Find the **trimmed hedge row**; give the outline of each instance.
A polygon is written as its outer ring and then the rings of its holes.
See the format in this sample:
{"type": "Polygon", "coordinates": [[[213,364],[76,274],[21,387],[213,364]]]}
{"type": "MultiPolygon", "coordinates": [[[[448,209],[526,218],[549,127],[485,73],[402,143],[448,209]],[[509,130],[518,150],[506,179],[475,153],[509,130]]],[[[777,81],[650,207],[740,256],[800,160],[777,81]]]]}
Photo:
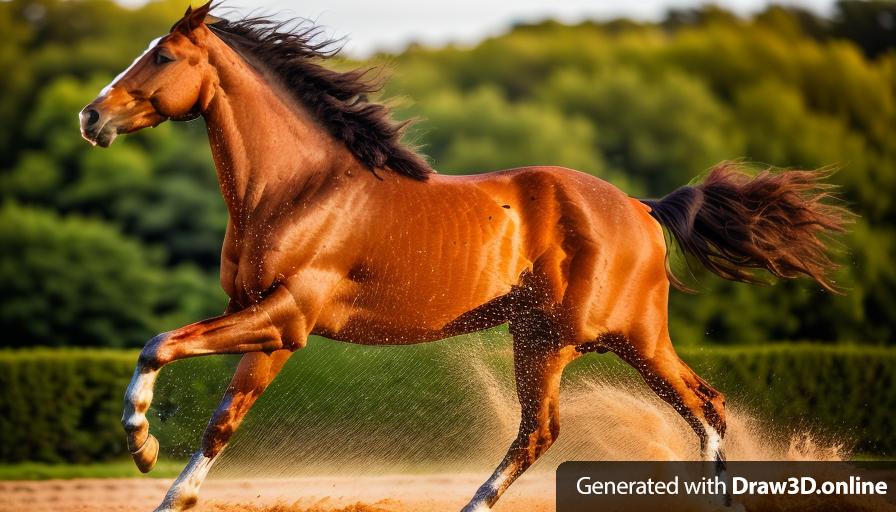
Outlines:
{"type": "MultiPolygon", "coordinates": [[[[316,340],[293,358],[247,420],[274,415],[286,423],[302,420],[315,425],[313,435],[321,435],[331,428],[354,429],[369,436],[405,433],[411,436],[450,411],[466,425],[481,424],[486,415],[475,401],[465,399],[480,390],[478,381],[457,378],[466,340],[462,339],[413,347],[363,347],[316,340]]],[[[858,452],[892,454],[896,451],[894,416],[896,409],[896,349],[881,347],[831,346],[804,344],[773,345],[757,347],[681,349],[682,358],[737,404],[744,403],[780,424],[808,424],[856,440],[858,452]]],[[[89,462],[125,456],[126,449],[120,423],[122,397],[134,367],[138,352],[109,350],[0,350],[0,461],[89,462]]],[[[181,361],[164,370],[159,380],[149,421],[167,453],[183,457],[193,449],[236,364],[237,357],[225,356],[181,361]]],[[[479,354],[503,374],[510,367],[507,343],[500,340],[479,341],[479,354]],[[482,346],[487,346],[490,353],[482,354],[482,346]]],[[[433,440],[433,454],[470,448],[462,443],[455,447],[459,438],[433,440]]],[[[609,364],[609,371],[632,371],[621,364],[609,364]]],[[[613,356],[600,356],[610,362],[613,356]]]]}
{"type": "Polygon", "coordinates": [[[117,400],[128,381],[127,366],[132,363],[133,353],[109,351],[35,350],[31,351],[0,351],[0,458],[4,462],[29,460],[53,462],[67,461],[78,462],[102,458],[107,453],[121,453],[120,437],[114,428],[121,399],[117,400]]]}
{"type": "MultiPolygon", "coordinates": [[[[92,349],[39,349],[35,350],[0,350],[0,462],[30,461],[83,463],[120,457],[127,453],[120,421],[124,392],[132,375],[138,354],[136,350],[92,349]]],[[[161,379],[159,392],[172,398],[162,400],[162,411],[170,407],[171,401],[202,397],[206,409],[210,409],[226,380],[221,361],[210,360],[202,362],[197,360],[188,366],[196,367],[198,363],[205,368],[205,374],[219,378],[187,379],[161,379]]],[[[185,421],[165,426],[170,429],[195,428],[196,414],[189,414],[185,421]]],[[[193,369],[183,366],[177,373],[193,369]]]]}
{"type": "Polygon", "coordinates": [[[896,449],[896,349],[887,347],[861,346],[824,346],[805,344],[786,344],[751,347],[711,348],[683,352],[682,357],[700,374],[711,380],[713,386],[724,391],[732,402],[751,405],[761,417],[772,418],[785,425],[805,424],[814,428],[821,427],[829,432],[856,442],[855,448],[858,452],[894,455],[896,449]]]}

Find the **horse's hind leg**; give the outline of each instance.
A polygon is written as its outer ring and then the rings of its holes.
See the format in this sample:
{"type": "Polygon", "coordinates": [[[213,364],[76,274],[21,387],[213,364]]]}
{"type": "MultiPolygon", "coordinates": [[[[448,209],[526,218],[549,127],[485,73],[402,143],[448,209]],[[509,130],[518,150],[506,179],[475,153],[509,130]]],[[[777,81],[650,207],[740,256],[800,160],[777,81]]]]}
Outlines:
{"type": "Polygon", "coordinates": [[[211,467],[251,407],[277,374],[292,354],[290,350],[280,350],[269,354],[261,352],[248,353],[243,356],[218,408],[210,420],[202,439],[201,449],[196,452],[167,493],[157,512],[180,511],[191,507],[197,502],[199,489],[211,467]]]}
{"type": "Polygon", "coordinates": [[[724,396],[701,378],[678,357],[667,334],[665,332],[656,343],[640,344],[638,339],[621,342],[619,346],[613,347],[615,353],[639,371],[649,386],[655,391],[658,396],[674,407],[677,412],[688,422],[699,438],[703,460],[716,462],[718,472],[722,469],[725,459],[721,444],[726,428],[724,396]]]}
{"type": "Polygon", "coordinates": [[[462,512],[471,512],[489,510],[511,483],[529,467],[552,445],[559,433],[559,389],[563,370],[567,363],[578,355],[573,346],[559,347],[555,342],[531,338],[514,332],[514,366],[518,397],[521,407],[521,419],[517,436],[502,461],[489,479],[478,489],[473,498],[464,508],[462,512]]]}

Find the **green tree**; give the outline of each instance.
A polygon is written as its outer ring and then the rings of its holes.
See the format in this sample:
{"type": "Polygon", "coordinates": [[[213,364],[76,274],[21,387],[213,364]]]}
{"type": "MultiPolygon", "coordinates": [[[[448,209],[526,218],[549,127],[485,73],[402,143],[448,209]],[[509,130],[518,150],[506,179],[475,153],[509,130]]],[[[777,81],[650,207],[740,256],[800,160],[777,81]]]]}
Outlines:
{"type": "Polygon", "coordinates": [[[0,211],[0,286],[4,291],[0,308],[0,325],[5,334],[1,342],[6,346],[23,346],[38,344],[57,346],[84,345],[132,346],[144,341],[154,332],[153,310],[164,276],[156,265],[158,260],[133,241],[125,239],[113,229],[99,222],[74,218],[62,219],[53,214],[6,203],[0,211]]]}
{"type": "Polygon", "coordinates": [[[562,165],[601,175],[604,166],[598,154],[594,151],[596,135],[592,126],[580,118],[564,116],[552,108],[529,104],[509,104],[496,88],[484,87],[465,95],[449,90],[440,90],[425,98],[419,113],[427,120],[418,127],[424,131],[426,142],[424,146],[439,170],[449,173],[474,173],[526,165],[562,165]]]}
{"type": "Polygon", "coordinates": [[[182,265],[167,271],[161,264],[162,254],[158,251],[150,251],[135,241],[122,236],[114,228],[100,221],[75,217],[62,218],[52,213],[7,202],[0,209],[0,286],[5,292],[0,301],[0,327],[6,335],[0,340],[0,346],[20,346],[39,345],[141,346],[151,335],[221,313],[227,303],[216,278],[190,265],[182,265]]]}
{"type": "Polygon", "coordinates": [[[672,71],[652,78],[629,66],[612,67],[587,75],[571,70],[557,73],[545,81],[538,96],[542,103],[560,106],[566,114],[583,116],[600,129],[600,138],[596,141],[598,149],[618,172],[645,185],[650,195],[660,196],[682,185],[717,162],[742,154],[740,135],[735,129],[730,115],[698,80],[672,71]]]}

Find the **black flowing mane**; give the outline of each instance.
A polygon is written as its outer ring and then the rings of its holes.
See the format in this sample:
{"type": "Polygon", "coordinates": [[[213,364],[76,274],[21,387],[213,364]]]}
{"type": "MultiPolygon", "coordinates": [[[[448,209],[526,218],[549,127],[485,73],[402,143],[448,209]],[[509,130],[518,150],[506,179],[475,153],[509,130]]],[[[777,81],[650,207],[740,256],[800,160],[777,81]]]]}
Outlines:
{"type": "Polygon", "coordinates": [[[434,172],[423,157],[400,140],[404,130],[411,121],[393,121],[390,109],[385,105],[369,101],[368,94],[377,92],[382,88],[381,80],[370,79],[371,68],[341,72],[329,69],[317,63],[338,53],[340,46],[337,41],[321,38],[322,29],[303,20],[275,21],[265,17],[254,17],[236,21],[217,19],[206,26],[236,51],[249,56],[278,77],[295,96],[337,139],[341,140],[360,162],[372,171],[378,168],[385,168],[415,179],[424,180],[434,172]]]}

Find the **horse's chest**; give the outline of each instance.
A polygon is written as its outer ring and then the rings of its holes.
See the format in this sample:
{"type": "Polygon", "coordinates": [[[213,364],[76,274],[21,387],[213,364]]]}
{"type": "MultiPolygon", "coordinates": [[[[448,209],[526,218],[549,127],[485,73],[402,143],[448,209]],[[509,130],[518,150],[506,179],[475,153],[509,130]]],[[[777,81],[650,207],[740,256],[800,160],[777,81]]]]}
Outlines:
{"type": "Polygon", "coordinates": [[[276,284],[284,279],[280,253],[276,248],[268,244],[259,243],[248,246],[231,248],[228,252],[225,248],[225,254],[231,254],[230,258],[222,257],[221,282],[228,295],[244,305],[259,302],[276,284]]]}
{"type": "Polygon", "coordinates": [[[326,249],[329,238],[318,229],[299,222],[290,222],[286,219],[278,223],[267,223],[262,229],[248,230],[230,237],[225,242],[224,252],[225,256],[222,260],[222,284],[229,295],[245,305],[259,301],[276,286],[306,269],[314,263],[315,259],[329,254],[326,249]],[[316,238],[310,234],[319,233],[316,238]],[[224,261],[229,259],[229,265],[224,261]]]}

